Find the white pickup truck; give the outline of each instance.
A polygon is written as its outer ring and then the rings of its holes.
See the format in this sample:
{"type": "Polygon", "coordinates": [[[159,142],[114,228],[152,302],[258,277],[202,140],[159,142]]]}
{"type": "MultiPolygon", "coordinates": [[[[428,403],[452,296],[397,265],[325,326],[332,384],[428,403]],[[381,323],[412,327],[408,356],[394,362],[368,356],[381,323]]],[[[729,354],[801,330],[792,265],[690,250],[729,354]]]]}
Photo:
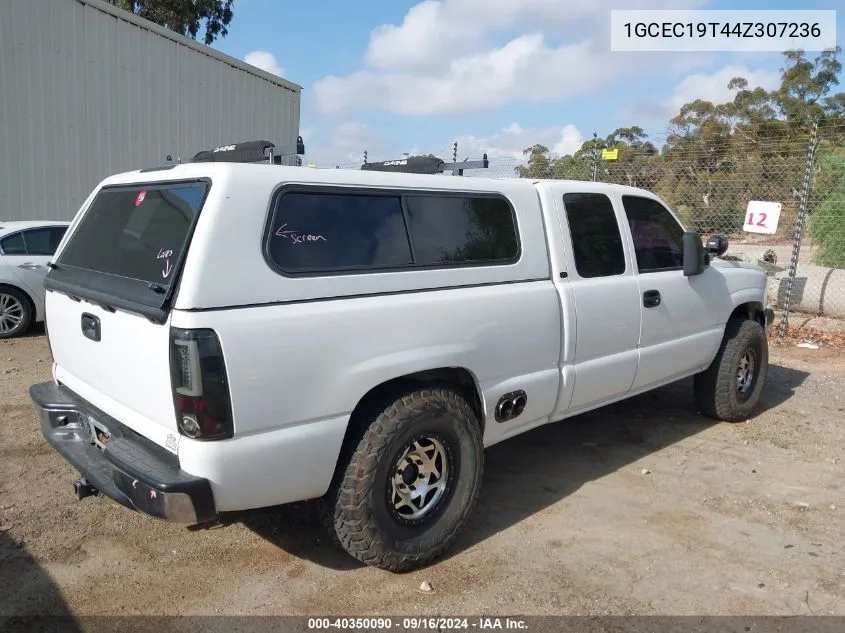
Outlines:
{"type": "Polygon", "coordinates": [[[134,171],[106,178],[83,204],[57,251],[45,280],[48,333],[54,380],[30,387],[44,437],[83,477],[75,482],[78,497],[101,493],[132,509],[180,523],[206,523],[225,513],[318,498],[332,536],[346,552],[365,563],[395,572],[430,563],[447,549],[470,514],[481,489],[484,448],[516,435],[693,375],[697,409],[718,420],[735,421],[750,417],[763,389],[768,363],[766,274],[755,266],[716,259],[659,198],[645,190],[592,182],[474,178],[245,164],[218,160],[134,171]]]}

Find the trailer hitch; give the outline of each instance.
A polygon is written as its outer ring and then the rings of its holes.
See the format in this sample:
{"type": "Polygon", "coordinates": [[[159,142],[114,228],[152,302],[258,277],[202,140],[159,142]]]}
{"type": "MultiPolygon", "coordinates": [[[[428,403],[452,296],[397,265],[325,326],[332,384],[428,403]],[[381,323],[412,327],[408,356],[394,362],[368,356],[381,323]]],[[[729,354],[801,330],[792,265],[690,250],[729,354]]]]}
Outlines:
{"type": "Polygon", "coordinates": [[[100,491],[91,484],[84,478],[74,481],[74,490],[78,500],[81,500],[90,496],[96,496],[100,494],[100,491]]]}

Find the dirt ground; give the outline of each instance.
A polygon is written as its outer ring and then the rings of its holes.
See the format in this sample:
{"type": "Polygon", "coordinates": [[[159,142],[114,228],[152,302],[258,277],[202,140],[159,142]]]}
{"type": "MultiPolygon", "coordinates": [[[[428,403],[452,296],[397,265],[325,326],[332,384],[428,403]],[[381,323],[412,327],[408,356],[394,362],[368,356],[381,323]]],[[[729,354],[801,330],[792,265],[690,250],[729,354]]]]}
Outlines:
{"type": "Polygon", "coordinates": [[[71,483],[77,474],[42,439],[26,392],[31,383],[49,379],[50,363],[45,337],[38,335],[0,343],[0,614],[324,614],[347,615],[719,614],[746,615],[845,614],[845,465],[845,353],[829,349],[774,348],[761,414],[742,424],[714,424],[695,413],[689,381],[520,436],[489,449],[481,501],[469,526],[448,558],[426,569],[401,576],[360,566],[327,543],[310,503],[234,515],[219,527],[194,531],[139,515],[102,499],[74,500],[71,483]],[[434,588],[429,594],[417,590],[425,580],[434,588]]]}

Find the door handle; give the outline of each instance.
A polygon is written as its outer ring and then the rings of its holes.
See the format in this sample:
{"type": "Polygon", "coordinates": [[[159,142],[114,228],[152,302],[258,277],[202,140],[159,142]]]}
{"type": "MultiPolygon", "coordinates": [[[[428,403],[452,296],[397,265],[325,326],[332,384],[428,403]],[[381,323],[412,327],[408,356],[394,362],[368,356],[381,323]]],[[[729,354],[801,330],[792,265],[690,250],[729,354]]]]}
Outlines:
{"type": "Polygon", "coordinates": [[[658,307],[661,303],[661,296],[659,290],[648,290],[643,293],[643,303],[644,307],[649,308],[658,307]]]}
{"type": "Polygon", "coordinates": [[[27,262],[24,263],[19,265],[18,264],[18,268],[30,270],[38,269],[41,267],[40,265],[27,262]]]}

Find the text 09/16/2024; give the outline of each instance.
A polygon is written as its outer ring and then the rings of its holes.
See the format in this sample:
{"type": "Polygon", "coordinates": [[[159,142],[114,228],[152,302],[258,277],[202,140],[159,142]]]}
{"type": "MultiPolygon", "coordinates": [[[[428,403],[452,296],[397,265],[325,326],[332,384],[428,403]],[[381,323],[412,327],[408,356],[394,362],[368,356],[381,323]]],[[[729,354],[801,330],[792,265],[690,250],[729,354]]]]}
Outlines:
{"type": "Polygon", "coordinates": [[[791,49],[801,49],[807,51],[821,51],[836,48],[836,10],[613,10],[611,14],[611,51],[674,52],[781,52],[791,49]]]}

